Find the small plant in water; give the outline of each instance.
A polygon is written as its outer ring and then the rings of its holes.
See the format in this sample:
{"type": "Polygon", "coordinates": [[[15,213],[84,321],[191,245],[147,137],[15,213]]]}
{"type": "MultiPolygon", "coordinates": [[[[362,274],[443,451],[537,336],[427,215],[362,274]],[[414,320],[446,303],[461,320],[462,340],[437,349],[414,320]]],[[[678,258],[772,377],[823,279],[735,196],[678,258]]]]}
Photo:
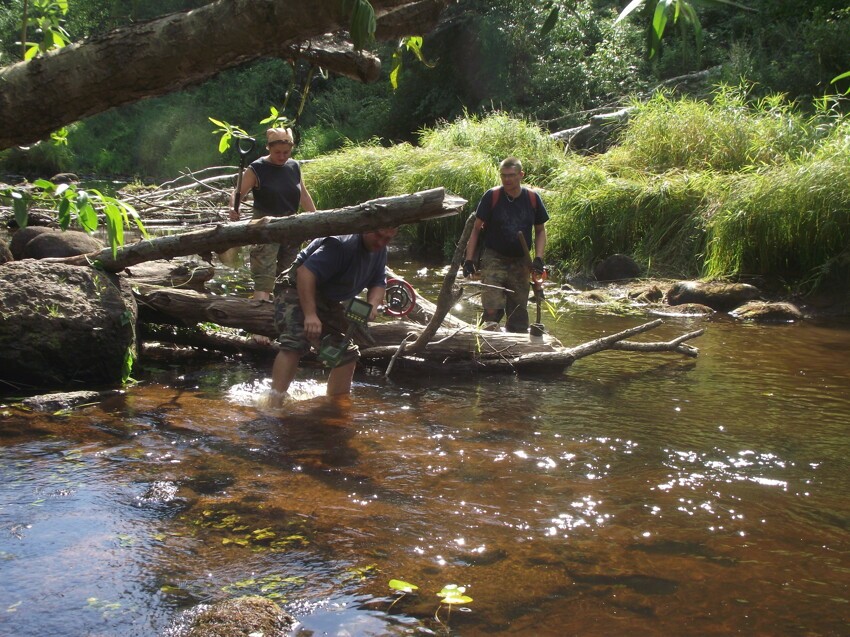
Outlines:
{"type": "Polygon", "coordinates": [[[445,626],[447,627],[450,619],[452,604],[470,604],[474,599],[465,595],[466,587],[459,586],[454,584],[447,584],[441,591],[436,595],[441,598],[441,604],[435,613],[435,618],[439,623],[443,624],[439,617],[439,612],[443,605],[448,605],[445,626]]]}
{"type": "MultiPolygon", "coordinates": [[[[435,612],[434,617],[438,624],[447,630],[450,618],[452,606],[456,604],[469,604],[474,600],[465,594],[466,588],[455,584],[447,584],[436,595],[441,598],[440,603],[435,612]],[[448,606],[445,623],[440,619],[439,614],[444,605],[448,606]]],[[[393,579],[389,581],[389,587],[394,591],[399,594],[393,601],[388,610],[390,609],[403,598],[407,595],[413,593],[418,590],[418,586],[402,580],[393,579]]]]}

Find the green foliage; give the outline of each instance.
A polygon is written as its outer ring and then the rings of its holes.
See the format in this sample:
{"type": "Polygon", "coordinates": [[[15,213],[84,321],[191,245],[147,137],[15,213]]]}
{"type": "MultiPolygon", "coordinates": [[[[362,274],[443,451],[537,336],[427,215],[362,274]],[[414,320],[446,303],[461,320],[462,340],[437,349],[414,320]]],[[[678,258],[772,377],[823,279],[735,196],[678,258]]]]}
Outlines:
{"type": "Polygon", "coordinates": [[[351,18],[349,31],[350,31],[352,42],[357,50],[360,50],[373,40],[376,27],[376,18],[374,10],[368,0],[341,0],[343,13],[349,14],[351,18]]]}
{"type": "Polygon", "coordinates": [[[319,159],[306,163],[302,167],[302,176],[319,208],[324,209],[337,208],[355,204],[382,196],[386,196],[390,177],[387,171],[386,158],[390,150],[374,144],[366,144],[357,146],[349,146],[319,159]]]}
{"type": "Polygon", "coordinates": [[[99,223],[98,209],[104,217],[108,240],[114,257],[117,252],[117,248],[123,245],[123,229],[132,220],[144,237],[148,237],[147,232],[135,209],[127,203],[102,193],[97,189],[81,190],[74,184],[55,184],[42,178],[33,183],[34,188],[30,190],[11,188],[0,190],[0,200],[6,198],[11,199],[17,224],[22,228],[27,226],[27,212],[30,205],[36,205],[56,209],[59,225],[64,230],[68,229],[74,220],[85,232],[92,233],[97,230],[99,223]]]}
{"type": "MultiPolygon", "coordinates": [[[[505,158],[513,155],[522,161],[527,182],[534,184],[542,184],[558,165],[562,154],[561,147],[539,126],[520,116],[512,116],[504,112],[497,111],[483,116],[469,114],[452,122],[442,122],[433,128],[424,128],[420,133],[420,145],[425,149],[440,151],[447,153],[462,149],[475,150],[489,160],[494,167],[505,158]]],[[[492,183],[498,183],[497,177],[492,183]]]]}
{"type": "Polygon", "coordinates": [[[26,17],[23,33],[27,34],[22,43],[24,50],[23,59],[28,60],[52,50],[64,47],[71,42],[69,34],[63,26],[65,16],[68,12],[68,0],[29,0],[28,7],[30,13],[25,13],[26,17]],[[34,35],[41,38],[37,42],[29,36],[31,27],[34,35]]]}
{"type": "Polygon", "coordinates": [[[661,172],[672,169],[736,171],[759,165],[775,165],[801,155],[814,144],[820,134],[812,119],[800,116],[780,95],[768,96],[754,103],[748,102],[744,88],[723,86],[717,89],[712,103],[688,98],[674,99],[668,94],[658,92],[645,104],[636,104],[630,123],[621,136],[619,146],[608,153],[601,163],[612,170],[627,168],[661,172]]]}
{"type": "Polygon", "coordinates": [[[836,126],[827,142],[819,149],[798,160],[731,178],[727,196],[709,220],[705,275],[709,277],[767,275],[797,282],[808,292],[830,285],[845,289],[850,282],[850,146],[850,126],[845,122],[836,126]]]}

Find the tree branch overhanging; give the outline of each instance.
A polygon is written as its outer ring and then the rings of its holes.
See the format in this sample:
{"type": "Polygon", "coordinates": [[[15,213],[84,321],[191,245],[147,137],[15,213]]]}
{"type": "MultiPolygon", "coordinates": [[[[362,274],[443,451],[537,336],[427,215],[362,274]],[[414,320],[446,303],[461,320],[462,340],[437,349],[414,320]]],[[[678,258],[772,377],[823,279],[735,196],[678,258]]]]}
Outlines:
{"type": "MultiPolygon", "coordinates": [[[[333,71],[369,81],[378,78],[376,57],[331,46],[326,35],[347,30],[349,19],[340,0],[218,0],[195,10],[167,15],[150,21],[115,30],[98,38],[72,45],[46,55],[0,69],[0,149],[44,140],[53,130],[113,107],[195,86],[225,70],[266,57],[290,58],[308,51],[308,40],[317,42],[311,55],[333,71]]],[[[378,22],[377,37],[396,37],[397,33],[424,33],[430,30],[449,0],[370,0],[378,22]]]]}

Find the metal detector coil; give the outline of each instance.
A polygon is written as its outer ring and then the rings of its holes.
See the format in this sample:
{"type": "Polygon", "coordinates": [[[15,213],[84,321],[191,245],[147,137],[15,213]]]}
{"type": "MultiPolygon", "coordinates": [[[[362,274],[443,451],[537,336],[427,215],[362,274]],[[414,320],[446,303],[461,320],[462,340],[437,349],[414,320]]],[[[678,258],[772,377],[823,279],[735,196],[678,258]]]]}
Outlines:
{"type": "Polygon", "coordinates": [[[416,295],[412,286],[402,279],[388,278],[385,294],[385,302],[383,310],[385,314],[396,317],[400,317],[405,316],[411,312],[415,306],[416,302],[416,295]]]}

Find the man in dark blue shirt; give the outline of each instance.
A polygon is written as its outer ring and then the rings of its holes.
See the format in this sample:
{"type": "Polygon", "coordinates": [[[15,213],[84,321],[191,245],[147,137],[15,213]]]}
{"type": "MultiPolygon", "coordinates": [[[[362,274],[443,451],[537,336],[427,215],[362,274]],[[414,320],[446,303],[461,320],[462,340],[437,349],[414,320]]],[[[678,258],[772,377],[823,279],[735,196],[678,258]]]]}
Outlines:
{"type": "MultiPolygon", "coordinates": [[[[275,300],[275,324],[280,334],[277,340],[280,348],[273,366],[271,404],[279,404],[295,376],[300,359],[312,346],[318,349],[322,337],[330,334],[338,337],[345,334],[348,325],[343,310],[344,303],[358,295],[363,289],[367,289],[367,302],[373,306],[369,320],[374,320],[385,293],[386,281],[387,246],[397,232],[397,228],[385,228],[353,235],[334,236],[316,239],[300,252],[292,266],[282,277],[283,282],[275,300]]],[[[356,345],[350,344],[343,356],[330,373],[327,386],[327,395],[348,394],[359,355],[356,345]]]]}
{"type": "Polygon", "coordinates": [[[506,316],[506,330],[510,332],[527,332],[529,325],[527,306],[530,288],[529,256],[527,246],[532,246],[532,229],[535,256],[531,267],[539,274],[543,273],[546,242],[545,224],[549,217],[541,198],[536,192],[522,187],[521,182],[524,175],[521,162],[516,157],[508,157],[500,163],[501,187],[488,190],[481,199],[476,210],[476,219],[467,246],[463,272],[467,278],[476,272],[474,256],[483,232],[484,248],[480,264],[482,283],[486,284],[481,294],[484,329],[497,329],[502,316],[506,316]],[[526,241],[520,241],[519,232],[526,241]]]}

